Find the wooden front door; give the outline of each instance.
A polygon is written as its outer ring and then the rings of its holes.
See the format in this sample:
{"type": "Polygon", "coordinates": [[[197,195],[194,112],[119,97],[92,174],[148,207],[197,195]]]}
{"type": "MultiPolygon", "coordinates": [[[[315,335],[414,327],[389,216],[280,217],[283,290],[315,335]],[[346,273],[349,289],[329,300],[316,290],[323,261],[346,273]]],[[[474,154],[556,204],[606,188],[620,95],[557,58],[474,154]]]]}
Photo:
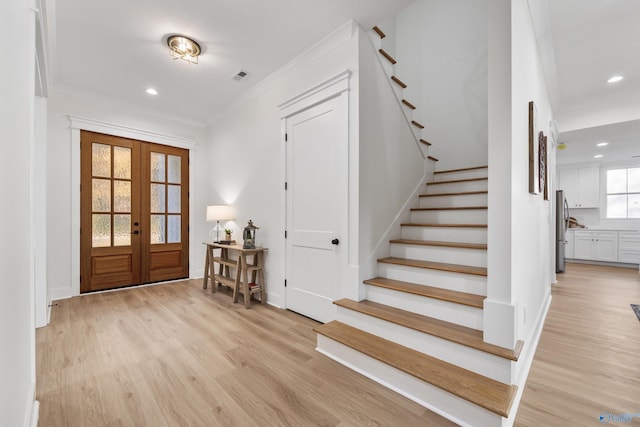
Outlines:
{"type": "Polygon", "coordinates": [[[81,132],[81,293],[166,280],[185,278],[188,274],[188,150],[90,132],[81,132]]]}

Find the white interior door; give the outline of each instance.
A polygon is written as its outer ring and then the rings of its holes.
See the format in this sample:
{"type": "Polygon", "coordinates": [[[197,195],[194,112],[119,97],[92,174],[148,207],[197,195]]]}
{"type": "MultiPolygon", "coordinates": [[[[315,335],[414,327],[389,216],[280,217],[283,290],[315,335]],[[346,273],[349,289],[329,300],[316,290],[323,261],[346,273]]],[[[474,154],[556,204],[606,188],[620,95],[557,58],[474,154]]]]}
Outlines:
{"type": "Polygon", "coordinates": [[[348,132],[347,91],[342,94],[286,118],[287,207],[286,272],[286,308],[325,323],[335,318],[335,307],[332,303],[337,297],[343,269],[346,263],[346,250],[347,196],[348,132]]]}

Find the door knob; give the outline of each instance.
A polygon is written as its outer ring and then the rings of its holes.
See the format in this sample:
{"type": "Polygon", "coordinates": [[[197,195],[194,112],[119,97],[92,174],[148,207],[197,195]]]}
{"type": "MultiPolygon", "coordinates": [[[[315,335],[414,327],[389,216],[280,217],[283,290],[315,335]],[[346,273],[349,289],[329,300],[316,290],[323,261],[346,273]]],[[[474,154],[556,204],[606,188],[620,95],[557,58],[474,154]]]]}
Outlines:
{"type": "Polygon", "coordinates": [[[334,245],[338,245],[339,243],[339,239],[336,238],[334,239],[330,242],[334,245]]]}
{"type": "Polygon", "coordinates": [[[136,230],[132,232],[129,234],[134,234],[136,235],[140,233],[140,231],[138,230],[136,230]]]}

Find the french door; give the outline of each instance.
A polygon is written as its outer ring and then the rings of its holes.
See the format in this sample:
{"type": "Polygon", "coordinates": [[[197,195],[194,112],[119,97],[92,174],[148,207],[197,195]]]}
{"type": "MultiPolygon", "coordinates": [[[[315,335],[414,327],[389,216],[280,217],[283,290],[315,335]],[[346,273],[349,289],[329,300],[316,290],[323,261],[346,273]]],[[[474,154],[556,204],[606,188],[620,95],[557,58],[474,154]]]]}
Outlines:
{"type": "Polygon", "coordinates": [[[188,278],[188,176],[188,150],[91,132],[81,131],[81,261],[81,293],[166,280],[188,278]]]}

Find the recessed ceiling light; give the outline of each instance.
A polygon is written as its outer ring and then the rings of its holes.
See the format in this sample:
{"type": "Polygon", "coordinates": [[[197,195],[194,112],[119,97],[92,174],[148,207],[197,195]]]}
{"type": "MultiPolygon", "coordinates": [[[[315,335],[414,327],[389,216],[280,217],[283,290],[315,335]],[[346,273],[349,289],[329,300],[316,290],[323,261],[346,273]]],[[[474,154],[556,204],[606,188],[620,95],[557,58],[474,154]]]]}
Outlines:
{"type": "Polygon", "coordinates": [[[603,147],[608,145],[610,143],[606,142],[602,141],[604,142],[597,143],[597,147],[603,147]]]}
{"type": "Polygon", "coordinates": [[[156,89],[152,88],[148,88],[147,90],[146,88],[146,93],[152,95],[157,95],[158,93],[156,89]]]}
{"type": "Polygon", "coordinates": [[[602,158],[603,156],[602,154],[598,154],[596,155],[592,156],[595,158],[602,158]]]}
{"type": "Polygon", "coordinates": [[[624,77],[620,75],[615,75],[613,76],[606,81],[609,83],[613,83],[621,81],[624,77]]]}

